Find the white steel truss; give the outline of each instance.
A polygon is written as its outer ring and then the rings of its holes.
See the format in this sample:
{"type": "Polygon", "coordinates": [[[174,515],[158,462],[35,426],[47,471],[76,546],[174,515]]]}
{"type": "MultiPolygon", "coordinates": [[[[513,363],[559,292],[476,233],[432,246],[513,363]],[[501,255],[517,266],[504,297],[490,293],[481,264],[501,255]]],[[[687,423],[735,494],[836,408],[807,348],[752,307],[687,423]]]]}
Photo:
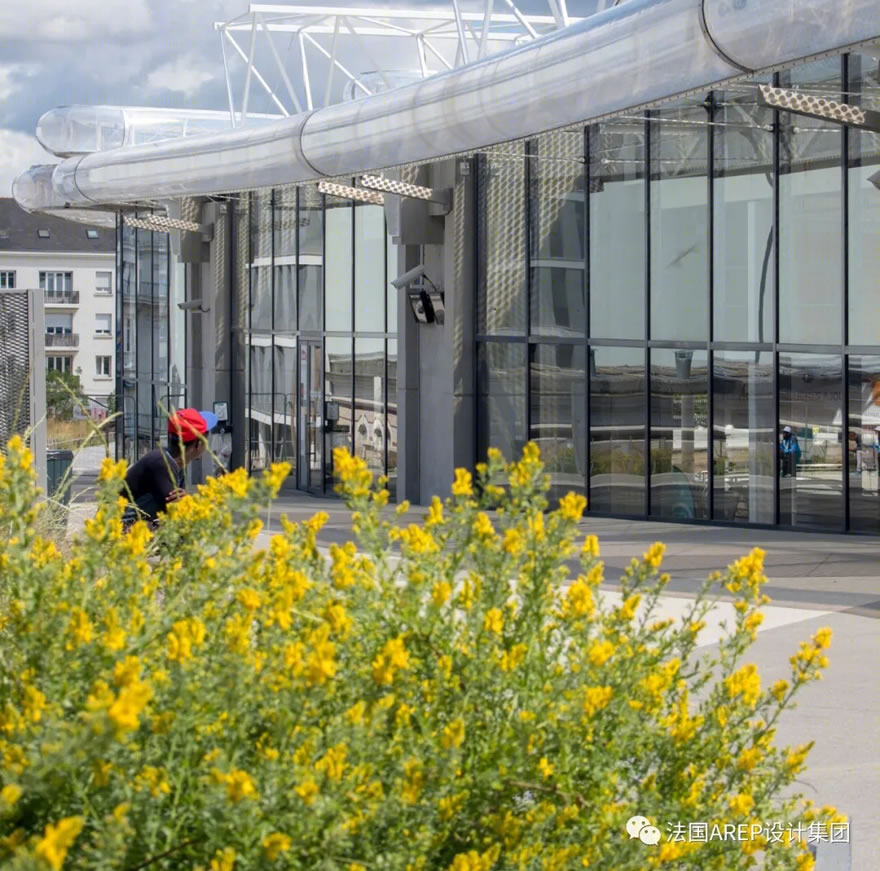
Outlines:
{"type": "MultiPolygon", "coordinates": [[[[250,4],[246,14],[227,22],[217,22],[214,26],[220,37],[230,114],[236,127],[247,118],[254,82],[263,90],[277,111],[286,116],[347,99],[367,96],[422,79],[529,41],[583,19],[569,17],[566,0],[548,0],[550,15],[524,14],[513,0],[497,0],[503,11],[495,11],[496,0],[482,0],[481,12],[462,11],[459,0],[451,0],[452,10],[432,8],[380,8],[250,4]],[[244,63],[244,80],[236,106],[231,57],[244,63]],[[393,69],[381,58],[394,57],[393,69]],[[286,44],[280,53],[276,38],[286,44]],[[264,68],[258,69],[258,53],[264,68]],[[320,92],[317,83],[325,82],[320,92]]],[[[594,11],[617,5],[621,0],[597,0],[594,11]]]]}

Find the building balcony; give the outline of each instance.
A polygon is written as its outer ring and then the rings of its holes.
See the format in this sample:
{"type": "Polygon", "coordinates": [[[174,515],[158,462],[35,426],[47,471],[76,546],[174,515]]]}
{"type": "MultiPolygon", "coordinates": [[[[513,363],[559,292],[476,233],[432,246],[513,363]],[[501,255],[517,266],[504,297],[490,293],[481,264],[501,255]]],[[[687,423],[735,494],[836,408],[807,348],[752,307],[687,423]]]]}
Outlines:
{"type": "Polygon", "coordinates": [[[78,348],[79,342],[79,335],[75,333],[66,334],[46,333],[45,340],[45,348],[78,348]]]}
{"type": "Polygon", "coordinates": [[[59,306],[78,305],[80,297],[79,291],[64,291],[62,292],[46,292],[44,296],[44,301],[46,306],[59,306]]]}

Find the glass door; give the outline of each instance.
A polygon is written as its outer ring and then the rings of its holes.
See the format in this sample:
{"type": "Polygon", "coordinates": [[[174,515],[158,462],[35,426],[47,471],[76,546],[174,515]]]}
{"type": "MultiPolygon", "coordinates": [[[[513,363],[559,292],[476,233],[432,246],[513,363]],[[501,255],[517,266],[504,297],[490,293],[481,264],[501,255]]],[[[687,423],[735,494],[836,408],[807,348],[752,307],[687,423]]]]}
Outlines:
{"type": "Polygon", "coordinates": [[[299,354],[298,450],[297,477],[298,488],[314,492],[323,492],[323,455],[322,363],[323,353],[321,340],[301,340],[299,354]]]}

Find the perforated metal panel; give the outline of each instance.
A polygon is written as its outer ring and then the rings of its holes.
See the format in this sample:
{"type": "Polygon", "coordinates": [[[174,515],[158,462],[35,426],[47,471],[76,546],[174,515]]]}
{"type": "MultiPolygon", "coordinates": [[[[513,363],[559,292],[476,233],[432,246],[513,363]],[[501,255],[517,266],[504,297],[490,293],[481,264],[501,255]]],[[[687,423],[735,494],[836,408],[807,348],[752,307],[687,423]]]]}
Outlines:
{"type": "Polygon", "coordinates": [[[27,438],[35,457],[39,486],[45,487],[46,434],[45,429],[45,383],[44,322],[42,290],[0,290],[0,447],[4,447],[11,436],[17,434],[27,438]]]}

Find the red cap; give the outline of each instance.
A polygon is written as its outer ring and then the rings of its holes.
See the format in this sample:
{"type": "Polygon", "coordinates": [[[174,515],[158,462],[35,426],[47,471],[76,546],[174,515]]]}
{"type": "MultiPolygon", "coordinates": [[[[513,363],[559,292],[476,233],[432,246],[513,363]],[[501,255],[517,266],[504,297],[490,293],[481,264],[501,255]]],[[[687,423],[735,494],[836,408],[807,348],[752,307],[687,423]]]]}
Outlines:
{"type": "Polygon", "coordinates": [[[169,416],[168,430],[169,434],[186,443],[194,440],[208,433],[210,427],[202,413],[192,408],[184,408],[169,416]]]}

